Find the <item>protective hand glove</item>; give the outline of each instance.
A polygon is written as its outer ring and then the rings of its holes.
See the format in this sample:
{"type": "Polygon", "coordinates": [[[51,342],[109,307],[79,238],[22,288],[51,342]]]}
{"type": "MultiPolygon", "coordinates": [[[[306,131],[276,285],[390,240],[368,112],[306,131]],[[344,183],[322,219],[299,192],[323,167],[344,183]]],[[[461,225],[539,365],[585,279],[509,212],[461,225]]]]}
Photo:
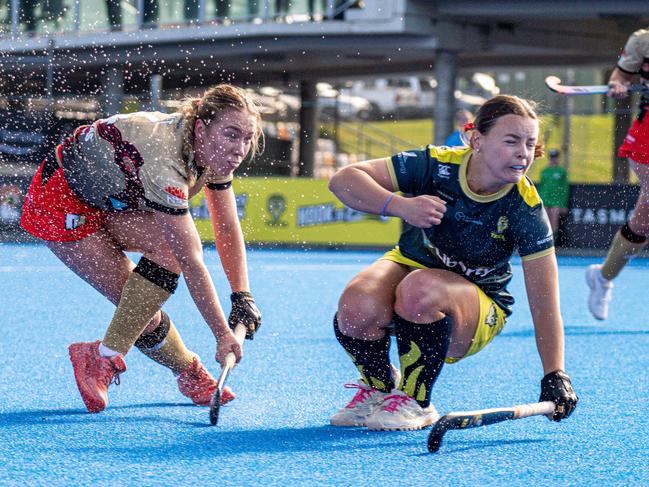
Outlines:
{"type": "Polygon", "coordinates": [[[241,323],[246,326],[246,339],[252,340],[254,335],[261,325],[261,314],[255,303],[251,293],[244,291],[239,291],[231,294],[232,308],[229,317],[229,325],[232,330],[236,328],[237,324],[241,323]]]}
{"type": "Polygon", "coordinates": [[[559,370],[550,373],[543,377],[541,381],[541,392],[539,402],[548,401],[553,401],[556,405],[554,413],[549,419],[556,421],[560,421],[570,416],[570,415],[575,408],[579,399],[573,390],[569,376],[564,372],[559,370]]]}

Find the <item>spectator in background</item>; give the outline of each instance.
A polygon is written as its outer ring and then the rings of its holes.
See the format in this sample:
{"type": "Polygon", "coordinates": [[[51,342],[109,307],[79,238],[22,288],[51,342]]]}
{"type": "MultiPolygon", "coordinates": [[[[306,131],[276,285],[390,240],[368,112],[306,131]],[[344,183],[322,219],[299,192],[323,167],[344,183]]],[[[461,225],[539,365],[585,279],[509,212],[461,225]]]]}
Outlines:
{"type": "MultiPolygon", "coordinates": [[[[199,20],[199,0],[185,0],[185,18],[187,22],[195,22],[199,20]]],[[[215,16],[217,19],[222,21],[227,19],[229,22],[231,4],[232,0],[216,0],[215,11],[215,16]]]]}
{"type": "MultiPolygon", "coordinates": [[[[22,0],[20,4],[19,18],[20,22],[24,24],[26,33],[33,33],[36,29],[36,25],[37,21],[35,9],[39,2],[32,0],[22,0]]],[[[11,6],[11,2],[8,2],[10,8],[11,6]]]]}
{"type": "Polygon", "coordinates": [[[159,9],[157,0],[144,0],[143,15],[142,20],[143,26],[148,27],[156,27],[158,21],[159,9]]]}
{"type": "Polygon", "coordinates": [[[557,240],[560,224],[561,217],[567,214],[568,210],[569,185],[567,172],[565,167],[561,166],[559,160],[560,153],[558,149],[553,149],[548,152],[549,164],[541,173],[541,177],[538,186],[538,190],[547,212],[555,240],[557,240]]]}
{"type": "MultiPolygon", "coordinates": [[[[66,8],[62,0],[46,0],[42,1],[28,0],[21,0],[19,16],[20,20],[25,26],[25,32],[32,33],[36,31],[38,22],[42,21],[47,23],[52,22],[58,27],[59,19],[64,16],[66,8]],[[36,9],[39,9],[38,14],[36,9]]],[[[7,2],[9,7],[12,2],[7,2]]]]}
{"type": "Polygon", "coordinates": [[[106,0],[106,6],[108,19],[110,27],[110,30],[114,31],[121,30],[122,26],[122,18],[120,2],[119,0],[106,0]]]}
{"type": "Polygon", "coordinates": [[[222,20],[226,20],[224,19],[230,20],[231,0],[216,0],[216,7],[215,14],[217,19],[222,20]]]}
{"type": "Polygon", "coordinates": [[[278,21],[283,20],[287,15],[289,11],[290,5],[289,0],[275,0],[275,20],[278,21]]]}
{"type": "Polygon", "coordinates": [[[457,128],[445,139],[444,145],[450,147],[458,146],[463,147],[468,146],[462,135],[465,131],[465,125],[471,122],[473,118],[473,114],[469,111],[465,109],[456,112],[456,116],[455,119],[457,128]]]}
{"type": "MultiPolygon", "coordinates": [[[[121,4],[120,0],[106,0],[106,7],[110,30],[115,31],[121,30],[123,25],[122,17],[121,4]]],[[[155,27],[158,19],[158,4],[157,0],[144,0],[143,8],[142,23],[144,27],[155,27]]]]}
{"type": "Polygon", "coordinates": [[[321,7],[321,11],[318,17],[316,14],[316,0],[308,0],[308,10],[309,16],[311,20],[315,20],[317,18],[322,18],[326,17],[328,9],[328,0],[320,0],[321,7]]]}
{"type": "Polygon", "coordinates": [[[259,11],[260,3],[264,2],[262,0],[248,0],[248,11],[249,19],[252,21],[256,20],[254,19],[259,19],[259,11]]]}

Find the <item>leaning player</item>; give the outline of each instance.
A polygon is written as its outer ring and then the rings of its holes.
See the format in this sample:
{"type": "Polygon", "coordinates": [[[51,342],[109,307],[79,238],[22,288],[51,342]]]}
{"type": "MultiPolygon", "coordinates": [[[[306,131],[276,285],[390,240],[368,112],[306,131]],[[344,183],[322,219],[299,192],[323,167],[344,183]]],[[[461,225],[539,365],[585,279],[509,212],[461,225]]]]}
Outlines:
{"type": "Polygon", "coordinates": [[[427,427],[439,418],[431,400],[431,390],[445,363],[453,363],[481,351],[502,329],[515,301],[506,288],[512,277],[510,259],[516,249],[520,254],[543,372],[540,399],[555,401],[554,421],[569,417],[578,401],[564,366],[564,334],[559,302],[558,274],[551,230],[539,195],[526,175],[534,159],[543,151],[538,141],[539,123],[533,102],[505,95],[490,99],[478,110],[468,148],[435,147],[404,152],[387,159],[377,159],[348,166],[334,175],[329,187],[344,204],[364,212],[400,217],[406,223],[398,245],[352,279],[341,296],[334,324],[336,337],[362,376],[353,399],[330,419],[335,426],[365,426],[374,430],[412,430],[427,427]],[[389,363],[390,330],[394,333],[400,358],[400,375],[389,363]]]}
{"type": "MultiPolygon", "coordinates": [[[[630,165],[637,176],[640,184],[640,193],[631,218],[616,234],[610,246],[604,263],[589,266],[586,271],[586,279],[590,290],[588,305],[591,314],[600,321],[608,318],[608,306],[612,295],[613,281],[623,269],[630,258],[636,255],[646,246],[649,233],[649,117],[646,113],[649,109],[649,93],[644,91],[641,100],[638,114],[618,151],[619,156],[628,158],[630,165]]],[[[628,86],[637,74],[641,82],[649,86],[649,29],[635,31],[630,37],[609,80],[608,96],[615,99],[625,98],[628,94],[628,86]]]]}
{"type": "MultiPolygon", "coordinates": [[[[153,360],[169,368],[176,375],[179,391],[198,405],[207,405],[217,384],[196,355],[187,349],[169,316],[160,309],[177,287],[179,275],[183,274],[193,300],[217,340],[216,360],[222,362],[228,352],[234,352],[238,362],[243,352],[231,330],[239,322],[245,323],[250,339],[259,326],[261,317],[249,290],[245,249],[231,184],[233,173],[248,153],[256,151],[261,131],[259,111],[245,92],[231,85],[219,85],[206,91],[202,98],[188,101],[179,113],[142,112],[115,116],[78,128],[44,160],[33,179],[24,206],[20,225],[31,234],[44,240],[55,255],[72,270],[118,307],[101,341],[70,344],[69,353],[80,394],[89,412],[99,412],[107,407],[107,387],[127,369],[124,358],[134,345],[153,360]],[[188,200],[204,187],[219,254],[231,288],[232,311],[228,320],[223,313],[212,281],[204,262],[200,238],[188,210],[188,200]],[[125,252],[138,252],[143,254],[135,266],[125,252]]],[[[226,402],[235,396],[227,389],[221,399],[226,402]]]]}

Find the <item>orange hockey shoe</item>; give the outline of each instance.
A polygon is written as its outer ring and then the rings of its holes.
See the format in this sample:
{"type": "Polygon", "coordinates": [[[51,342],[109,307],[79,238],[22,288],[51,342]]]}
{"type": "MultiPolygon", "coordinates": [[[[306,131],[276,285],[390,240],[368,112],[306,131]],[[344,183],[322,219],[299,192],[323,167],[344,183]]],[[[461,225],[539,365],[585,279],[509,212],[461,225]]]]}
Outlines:
{"type": "MultiPolygon", "coordinates": [[[[181,372],[177,378],[178,386],[181,393],[192,400],[195,405],[204,406],[209,406],[211,398],[217,386],[217,382],[203,365],[198,357],[195,357],[187,368],[181,372]]],[[[230,388],[225,386],[221,395],[221,405],[234,400],[236,396],[230,388]]]]}
{"type": "Polygon", "coordinates": [[[111,357],[102,357],[99,353],[100,340],[95,342],[81,342],[71,344],[68,348],[70,358],[74,371],[75,378],[79,392],[88,412],[94,413],[102,411],[106,408],[108,403],[107,388],[112,383],[119,384],[119,375],[127,370],[122,354],[111,357]]]}

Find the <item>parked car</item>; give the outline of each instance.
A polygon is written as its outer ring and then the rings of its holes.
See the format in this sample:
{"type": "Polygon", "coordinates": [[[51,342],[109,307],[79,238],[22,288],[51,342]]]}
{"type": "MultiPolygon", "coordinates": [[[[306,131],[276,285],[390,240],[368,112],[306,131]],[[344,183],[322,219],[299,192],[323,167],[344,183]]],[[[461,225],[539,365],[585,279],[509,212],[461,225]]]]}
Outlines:
{"type": "MultiPolygon", "coordinates": [[[[321,117],[327,119],[333,119],[336,115],[343,120],[351,120],[355,119],[366,120],[373,118],[375,113],[373,108],[369,101],[363,97],[347,95],[333,88],[331,84],[325,83],[317,83],[317,89],[316,105],[321,117]]],[[[301,103],[300,98],[293,94],[284,93],[274,88],[268,88],[266,87],[261,89],[268,94],[273,89],[277,100],[285,106],[289,114],[288,119],[294,121],[298,119],[301,103]]]]}
{"type": "Polygon", "coordinates": [[[378,118],[395,114],[397,110],[399,101],[410,96],[410,92],[405,79],[397,79],[379,78],[377,79],[365,79],[350,81],[345,84],[341,89],[341,93],[347,96],[361,96],[369,101],[372,108],[372,113],[378,118]]]}
{"type": "MultiPolygon", "coordinates": [[[[387,78],[365,79],[350,81],[341,89],[341,93],[354,96],[361,96],[369,101],[372,107],[372,116],[377,117],[431,117],[435,101],[435,91],[437,84],[435,78],[428,76],[403,76],[395,78],[387,78]]],[[[489,97],[499,92],[493,77],[485,73],[475,73],[469,78],[460,78],[458,85],[460,89],[456,90],[455,95],[458,108],[465,108],[472,111],[489,97]]]]}
{"type": "Polygon", "coordinates": [[[363,97],[344,94],[337,90],[327,83],[317,83],[317,106],[321,116],[327,118],[333,118],[337,115],[340,119],[349,120],[353,119],[368,120],[373,117],[373,108],[369,101],[363,97]]]}

